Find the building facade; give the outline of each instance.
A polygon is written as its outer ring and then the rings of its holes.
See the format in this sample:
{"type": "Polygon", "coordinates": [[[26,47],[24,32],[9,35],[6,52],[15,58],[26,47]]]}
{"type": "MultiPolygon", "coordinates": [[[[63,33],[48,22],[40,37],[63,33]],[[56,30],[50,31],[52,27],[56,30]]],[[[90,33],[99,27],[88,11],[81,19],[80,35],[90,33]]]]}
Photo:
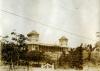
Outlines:
{"type": "Polygon", "coordinates": [[[60,57],[63,51],[65,51],[68,55],[68,51],[69,49],[67,43],[68,43],[68,39],[64,36],[62,36],[59,40],[59,44],[48,44],[40,43],[39,40],[39,34],[35,31],[33,31],[27,34],[27,35],[29,39],[28,43],[27,41],[28,47],[28,51],[30,52],[31,51],[35,51],[36,50],[42,52],[44,52],[45,55],[49,56],[51,60],[53,60],[56,64],[57,62],[57,61],[60,57]]]}

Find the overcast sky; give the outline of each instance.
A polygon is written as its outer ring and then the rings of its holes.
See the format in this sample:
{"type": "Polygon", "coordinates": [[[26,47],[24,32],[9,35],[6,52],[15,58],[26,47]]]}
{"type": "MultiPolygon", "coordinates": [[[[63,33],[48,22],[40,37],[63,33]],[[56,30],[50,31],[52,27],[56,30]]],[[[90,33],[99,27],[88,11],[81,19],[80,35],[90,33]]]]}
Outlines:
{"type": "Polygon", "coordinates": [[[71,47],[79,45],[81,42],[88,43],[95,43],[91,40],[96,40],[96,31],[97,33],[100,29],[99,30],[100,18],[100,9],[99,4],[100,4],[99,0],[0,0],[0,35],[8,34],[10,32],[16,29],[16,32],[27,34],[29,32],[33,30],[36,30],[40,35],[40,42],[49,43],[57,43],[59,38],[62,36],[66,36],[69,40],[69,46],[71,46],[71,47]],[[16,13],[14,14],[20,15],[18,16],[17,16],[10,13],[16,13]],[[7,12],[11,12],[9,13],[7,13],[7,12]],[[28,18],[25,18],[26,16],[28,18]],[[20,16],[22,16],[22,17],[19,17],[20,16]],[[5,12],[3,11],[7,11],[5,12]]]}

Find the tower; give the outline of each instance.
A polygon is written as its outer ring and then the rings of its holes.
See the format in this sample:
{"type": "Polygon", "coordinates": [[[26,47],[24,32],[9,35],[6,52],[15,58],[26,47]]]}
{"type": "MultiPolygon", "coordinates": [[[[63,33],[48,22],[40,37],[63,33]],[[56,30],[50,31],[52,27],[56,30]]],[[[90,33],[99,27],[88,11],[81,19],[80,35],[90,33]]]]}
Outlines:
{"type": "Polygon", "coordinates": [[[59,40],[59,42],[60,46],[65,47],[67,47],[68,41],[68,39],[64,36],[62,36],[59,40]]]}
{"type": "Polygon", "coordinates": [[[97,41],[100,41],[100,32],[96,32],[97,41]]]}
{"type": "Polygon", "coordinates": [[[96,47],[100,47],[100,32],[96,32],[97,42],[96,43],[96,47]]]}
{"type": "Polygon", "coordinates": [[[39,34],[35,31],[33,31],[27,34],[27,35],[29,39],[29,40],[31,43],[35,43],[39,41],[39,34]]]}

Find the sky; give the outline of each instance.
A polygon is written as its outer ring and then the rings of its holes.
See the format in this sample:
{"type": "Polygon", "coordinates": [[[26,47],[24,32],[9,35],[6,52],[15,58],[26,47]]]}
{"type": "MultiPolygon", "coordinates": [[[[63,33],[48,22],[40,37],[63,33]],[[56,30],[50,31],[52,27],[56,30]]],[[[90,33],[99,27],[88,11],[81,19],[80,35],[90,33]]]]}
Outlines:
{"type": "Polygon", "coordinates": [[[61,36],[65,36],[69,39],[68,46],[72,47],[76,47],[77,46],[81,44],[79,43],[90,43],[94,44],[96,39],[96,32],[98,32],[100,31],[99,27],[100,25],[99,21],[100,22],[99,18],[100,12],[100,7],[99,9],[100,1],[98,0],[0,0],[0,35],[6,35],[13,31],[15,31],[19,33],[27,34],[27,33],[32,31],[33,30],[37,31],[40,35],[40,42],[46,43],[57,44],[58,44],[58,40],[61,36]]]}

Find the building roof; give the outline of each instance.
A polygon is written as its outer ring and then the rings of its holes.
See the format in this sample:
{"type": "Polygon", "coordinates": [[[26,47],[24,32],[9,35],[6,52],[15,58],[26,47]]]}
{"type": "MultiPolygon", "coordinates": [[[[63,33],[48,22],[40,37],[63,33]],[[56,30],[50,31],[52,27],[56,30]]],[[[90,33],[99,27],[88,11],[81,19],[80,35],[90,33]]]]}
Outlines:
{"type": "MultiPolygon", "coordinates": [[[[37,42],[33,43],[27,42],[27,44],[32,45],[36,45],[45,46],[50,47],[48,46],[53,47],[62,47],[62,46],[56,44],[52,44],[42,43],[37,42]]],[[[67,46],[65,47],[62,48],[69,48],[67,46]]]]}
{"type": "Polygon", "coordinates": [[[31,30],[31,32],[27,34],[27,36],[38,35],[40,34],[38,33],[37,32],[33,30],[32,32],[31,30]]]}
{"type": "Polygon", "coordinates": [[[64,36],[63,36],[58,40],[69,40],[64,36]]]}

